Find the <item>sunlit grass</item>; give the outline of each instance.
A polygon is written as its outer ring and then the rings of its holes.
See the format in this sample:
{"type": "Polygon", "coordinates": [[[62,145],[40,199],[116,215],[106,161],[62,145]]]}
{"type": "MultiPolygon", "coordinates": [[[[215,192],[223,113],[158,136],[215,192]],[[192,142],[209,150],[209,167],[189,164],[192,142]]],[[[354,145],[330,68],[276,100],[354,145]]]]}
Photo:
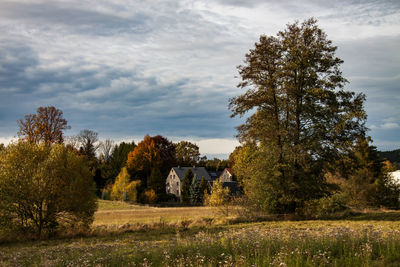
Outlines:
{"type": "Polygon", "coordinates": [[[239,224],[205,228],[179,229],[162,228],[146,231],[132,232],[106,236],[42,241],[3,245],[0,249],[0,265],[5,266],[139,266],[324,266],[400,266],[400,221],[304,221],[298,222],[288,221],[286,222],[270,222],[239,224]]]}
{"type": "Polygon", "coordinates": [[[149,206],[135,205],[123,202],[99,200],[99,208],[95,215],[94,226],[101,225],[119,225],[129,223],[146,223],[163,221],[164,222],[175,222],[189,219],[194,220],[206,217],[215,217],[215,209],[208,207],[153,207],[149,206]]]}
{"type": "Polygon", "coordinates": [[[213,209],[202,207],[174,207],[162,208],[138,205],[121,202],[99,201],[99,207],[91,233],[85,236],[60,239],[7,243],[0,245],[0,266],[282,266],[400,266],[400,220],[397,219],[400,212],[376,212],[356,215],[348,220],[273,221],[229,224],[221,224],[221,218],[217,218],[213,209]]]}

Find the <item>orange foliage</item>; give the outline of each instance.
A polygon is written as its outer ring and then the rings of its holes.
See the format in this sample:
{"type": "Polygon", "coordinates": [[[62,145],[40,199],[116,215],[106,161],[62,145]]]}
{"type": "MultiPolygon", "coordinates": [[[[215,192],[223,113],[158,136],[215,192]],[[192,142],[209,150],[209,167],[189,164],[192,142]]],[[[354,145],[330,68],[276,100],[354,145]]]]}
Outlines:
{"type": "Polygon", "coordinates": [[[147,174],[150,174],[152,168],[158,168],[161,166],[162,162],[161,156],[159,150],[154,141],[149,135],[146,135],[142,141],[135,147],[133,151],[129,152],[127,162],[127,168],[130,170],[142,171],[147,174]]]}

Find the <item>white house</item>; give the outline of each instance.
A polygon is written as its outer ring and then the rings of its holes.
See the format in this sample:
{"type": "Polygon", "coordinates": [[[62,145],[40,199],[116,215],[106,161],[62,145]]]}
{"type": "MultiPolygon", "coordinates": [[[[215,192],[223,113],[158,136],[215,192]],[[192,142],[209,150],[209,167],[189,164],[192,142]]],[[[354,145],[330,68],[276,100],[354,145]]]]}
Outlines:
{"type": "Polygon", "coordinates": [[[203,177],[204,177],[206,181],[210,182],[213,180],[212,179],[207,171],[204,167],[181,167],[177,166],[179,167],[173,167],[170,171],[166,180],[166,192],[172,194],[176,195],[178,197],[182,196],[181,195],[181,188],[182,182],[187,171],[190,169],[195,176],[196,174],[196,176],[199,181],[203,177]]]}

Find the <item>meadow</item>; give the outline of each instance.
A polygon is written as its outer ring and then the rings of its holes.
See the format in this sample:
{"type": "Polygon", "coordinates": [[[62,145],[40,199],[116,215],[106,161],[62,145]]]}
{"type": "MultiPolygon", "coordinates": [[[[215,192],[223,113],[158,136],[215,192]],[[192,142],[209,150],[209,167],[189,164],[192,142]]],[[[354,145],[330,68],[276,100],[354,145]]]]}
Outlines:
{"type": "Polygon", "coordinates": [[[345,220],[269,221],[240,223],[234,220],[220,218],[212,208],[192,207],[160,208],[132,205],[121,202],[100,201],[91,232],[74,237],[68,236],[40,241],[13,242],[0,245],[0,266],[7,266],[400,266],[400,221],[398,212],[380,212],[359,214],[345,220]],[[115,211],[115,220],[110,219],[115,211]]]}

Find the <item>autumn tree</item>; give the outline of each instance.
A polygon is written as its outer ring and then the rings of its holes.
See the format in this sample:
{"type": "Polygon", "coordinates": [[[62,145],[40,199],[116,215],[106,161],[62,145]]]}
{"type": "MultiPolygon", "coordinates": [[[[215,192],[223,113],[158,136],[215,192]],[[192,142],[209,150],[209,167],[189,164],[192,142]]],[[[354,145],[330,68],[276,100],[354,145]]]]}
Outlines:
{"type": "Polygon", "coordinates": [[[206,179],[202,176],[200,182],[199,186],[200,188],[201,197],[202,201],[203,201],[205,193],[209,193],[210,190],[209,189],[208,183],[206,179]]]}
{"type": "Polygon", "coordinates": [[[111,200],[118,200],[122,201],[123,200],[128,200],[133,202],[137,202],[138,196],[138,192],[140,185],[140,181],[131,181],[130,176],[126,168],[127,167],[123,167],[118,175],[115,180],[115,182],[112,186],[111,192],[110,196],[111,200]]]}
{"type": "Polygon", "coordinates": [[[399,208],[399,203],[400,187],[393,181],[389,174],[389,170],[382,159],[381,160],[375,146],[370,145],[371,139],[363,136],[358,138],[346,161],[346,165],[347,167],[344,173],[339,169],[337,170],[344,180],[341,184],[342,185],[342,189],[349,199],[349,204],[360,207],[376,207],[399,208]]]}
{"type": "Polygon", "coordinates": [[[97,206],[96,196],[94,192],[95,188],[88,169],[83,158],[59,144],[49,146],[44,143],[39,144],[27,142],[10,143],[6,149],[0,152],[0,224],[1,228],[15,231],[34,232],[40,239],[44,232],[50,232],[60,225],[69,226],[80,224],[87,227],[93,220],[93,216],[97,206]]]}
{"type": "Polygon", "coordinates": [[[175,145],[177,164],[180,166],[193,166],[197,165],[200,159],[200,155],[199,148],[196,144],[186,141],[181,141],[175,145]]]}
{"type": "Polygon", "coordinates": [[[128,154],[128,158],[126,164],[127,168],[134,178],[138,178],[138,179],[142,180],[143,186],[147,188],[147,178],[151,175],[151,170],[156,168],[160,168],[162,163],[161,158],[160,152],[154,140],[147,134],[142,141],[128,154]]]}
{"type": "Polygon", "coordinates": [[[46,107],[39,107],[36,114],[31,114],[25,115],[24,119],[20,119],[17,121],[19,128],[18,136],[22,139],[27,141],[31,143],[36,143],[45,142],[49,144],[56,143],[61,143],[64,141],[63,132],[68,129],[70,129],[70,126],[68,126],[67,120],[63,118],[63,112],[53,106],[46,107]]]}
{"type": "Polygon", "coordinates": [[[227,216],[229,215],[229,207],[230,191],[228,187],[224,187],[222,182],[221,182],[217,180],[213,183],[210,194],[205,194],[204,199],[204,205],[213,207],[217,207],[217,209],[222,215],[227,216]]]}
{"type": "Polygon", "coordinates": [[[322,197],[330,192],[324,177],[327,168],[332,167],[328,163],[341,156],[356,139],[365,132],[365,124],[366,115],[363,109],[364,95],[343,90],[347,81],[342,75],[339,67],[343,61],[335,56],[336,48],[318,26],[315,19],[309,19],[301,23],[288,24],[286,29],[273,36],[261,36],[255,47],[246,54],[244,64],[237,67],[242,80],[237,87],[247,90],[244,94],[230,99],[229,107],[232,111],[232,116],[242,116],[249,112],[253,112],[238,129],[238,136],[241,142],[255,144],[254,150],[246,156],[249,163],[245,177],[244,190],[248,192],[246,185],[257,189],[258,196],[253,200],[269,198],[268,205],[257,207],[265,211],[277,213],[294,212],[308,200],[322,197]]]}
{"type": "Polygon", "coordinates": [[[133,178],[141,180],[144,188],[153,189],[159,199],[162,199],[159,194],[165,194],[165,179],[172,167],[176,165],[175,150],[175,145],[167,139],[159,135],[151,137],[147,134],[142,141],[129,153],[126,165],[133,178]],[[153,171],[155,171],[154,176],[150,179],[150,177],[153,171]],[[153,179],[157,177],[157,182],[153,179]],[[159,171],[161,175],[157,172],[159,171]],[[155,186],[154,188],[150,186],[155,186]],[[148,182],[151,180],[151,183],[148,182]]]}
{"type": "Polygon", "coordinates": [[[133,141],[129,143],[122,142],[119,144],[113,147],[109,162],[110,168],[110,173],[107,179],[113,181],[118,174],[121,170],[126,164],[128,158],[128,154],[132,151],[133,151],[136,146],[135,142],[133,141]]]}

